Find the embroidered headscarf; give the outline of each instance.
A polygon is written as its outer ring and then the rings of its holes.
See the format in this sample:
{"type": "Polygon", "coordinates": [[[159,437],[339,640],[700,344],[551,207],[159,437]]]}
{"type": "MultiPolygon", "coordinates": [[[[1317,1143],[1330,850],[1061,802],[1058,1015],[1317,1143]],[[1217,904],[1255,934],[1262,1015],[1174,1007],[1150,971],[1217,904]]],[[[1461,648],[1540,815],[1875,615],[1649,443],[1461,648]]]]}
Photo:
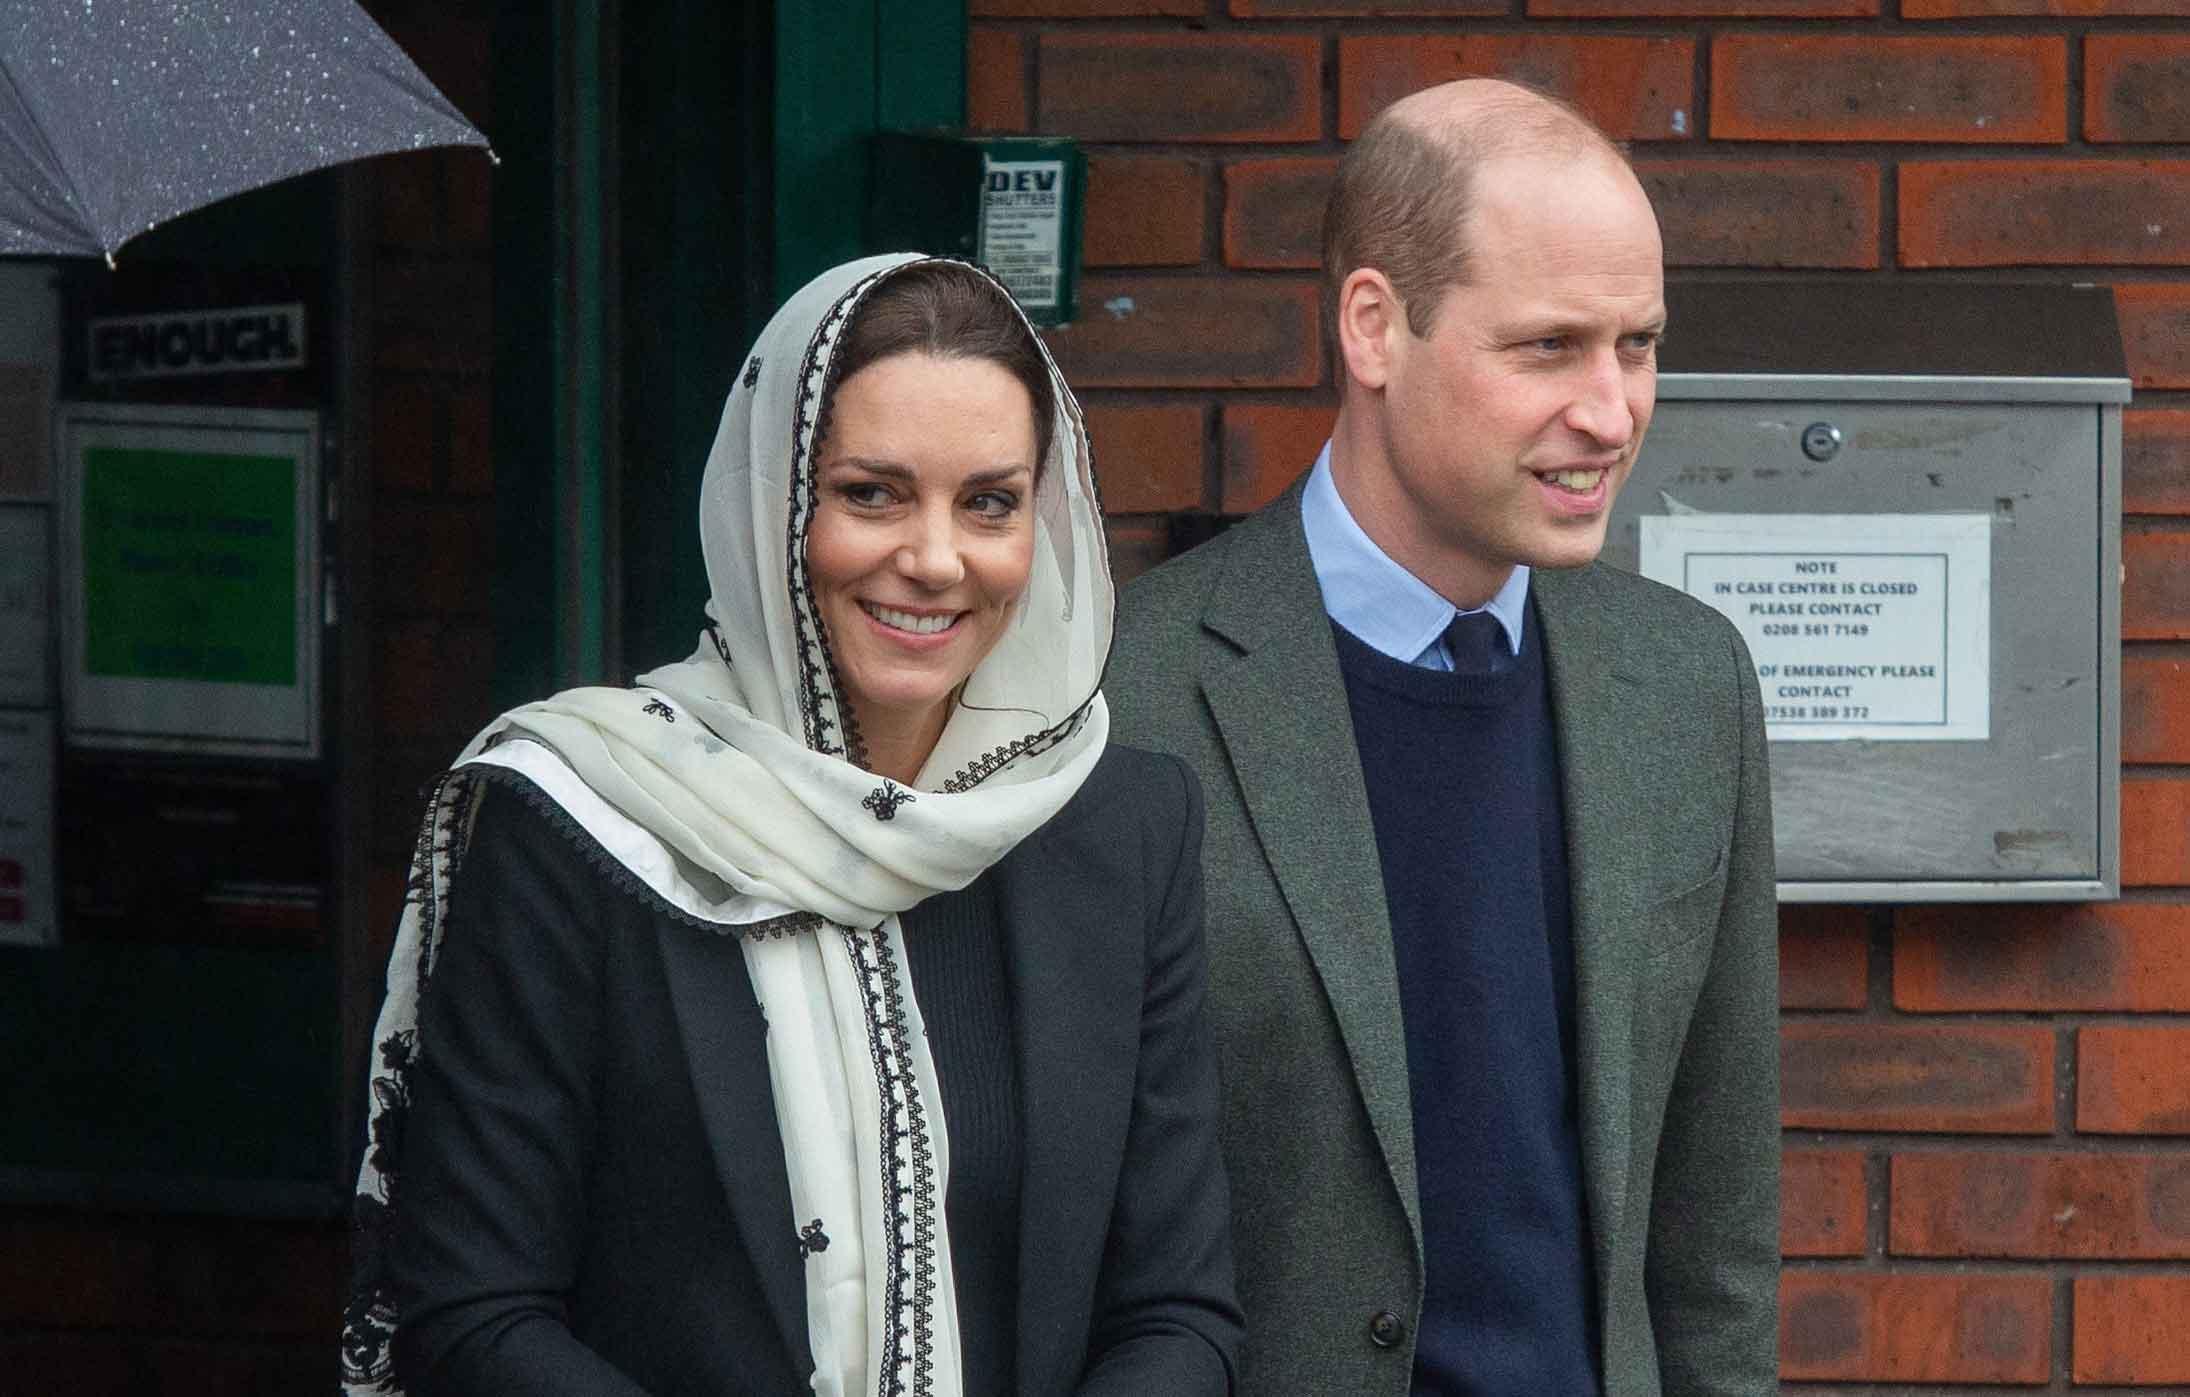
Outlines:
{"type": "Polygon", "coordinates": [[[768,323],[728,398],[703,480],[700,515],[711,621],[692,657],[641,676],[634,688],[577,688],[502,715],[469,744],[435,791],[419,840],[375,1039],[368,1149],[356,1192],[356,1260],[341,1355],[348,1393],[398,1393],[389,1355],[396,1317],[380,1240],[400,1196],[400,1145],[410,1063],[434,1047],[417,1039],[418,1000],[429,980],[482,766],[507,768],[527,777],[684,919],[739,937],[767,1026],[768,1063],[794,1208],[784,1233],[826,1235],[830,1245],[803,1248],[814,1391],[832,1397],[887,1393],[960,1397],[956,1298],[943,1216],[950,1156],[936,1073],[909,973],[899,915],[932,894],[964,887],[1060,809],[1093,769],[1108,731],[1099,687],[1111,643],[1113,591],[1081,411],[1045,351],[1055,415],[1033,500],[1035,548],[1028,586],[997,644],[963,686],[936,746],[909,790],[863,770],[805,561],[806,539],[818,501],[816,459],[838,346],[867,295],[920,257],[896,254],[841,265],[806,285],[768,323]]]}

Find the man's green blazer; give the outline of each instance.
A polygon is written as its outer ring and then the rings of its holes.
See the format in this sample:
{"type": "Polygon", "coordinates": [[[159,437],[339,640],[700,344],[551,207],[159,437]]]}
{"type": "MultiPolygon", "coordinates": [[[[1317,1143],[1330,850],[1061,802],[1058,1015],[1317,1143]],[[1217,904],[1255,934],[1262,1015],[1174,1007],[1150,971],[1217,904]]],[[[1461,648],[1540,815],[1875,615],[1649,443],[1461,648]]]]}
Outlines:
{"type": "MultiPolygon", "coordinates": [[[[1333,638],[1302,533],[1298,485],[1269,508],[1126,588],[1107,690],[1116,737],[1185,757],[1205,785],[1210,1007],[1218,1045],[1239,1290],[1248,1323],[1242,1397],[1350,1397],[1407,1393],[1424,1274],[1405,1040],[1377,848],[1333,638]]],[[[1567,826],[1576,973],[1579,1124],[1606,1397],[1774,1393],[1778,1254],[1777,945],[1768,776],[1756,678],[1737,632],[1708,607],[1658,584],[1598,564],[1530,579],[1545,644],[1567,826]]]]}

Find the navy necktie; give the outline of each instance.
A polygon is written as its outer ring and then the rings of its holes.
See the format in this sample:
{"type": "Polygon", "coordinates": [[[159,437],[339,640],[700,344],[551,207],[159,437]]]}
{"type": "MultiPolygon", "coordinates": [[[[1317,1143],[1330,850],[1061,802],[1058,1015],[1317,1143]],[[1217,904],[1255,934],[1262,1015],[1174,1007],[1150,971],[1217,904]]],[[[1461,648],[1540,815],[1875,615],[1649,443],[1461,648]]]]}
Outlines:
{"type": "Polygon", "coordinates": [[[1485,610],[1456,616],[1444,632],[1444,642],[1455,673],[1477,677],[1502,673],[1514,668],[1515,659],[1503,627],[1494,616],[1485,610]]]}

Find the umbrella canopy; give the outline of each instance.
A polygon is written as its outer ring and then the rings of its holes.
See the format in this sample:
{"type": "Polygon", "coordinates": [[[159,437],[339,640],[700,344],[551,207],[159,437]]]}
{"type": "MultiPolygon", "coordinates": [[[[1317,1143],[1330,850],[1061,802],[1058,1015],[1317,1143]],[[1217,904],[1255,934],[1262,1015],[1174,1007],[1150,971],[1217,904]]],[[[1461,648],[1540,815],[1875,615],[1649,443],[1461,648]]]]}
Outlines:
{"type": "Polygon", "coordinates": [[[0,4],[0,255],[104,255],[158,223],[230,195],[343,161],[397,151],[486,142],[352,0],[7,0],[0,4]]]}

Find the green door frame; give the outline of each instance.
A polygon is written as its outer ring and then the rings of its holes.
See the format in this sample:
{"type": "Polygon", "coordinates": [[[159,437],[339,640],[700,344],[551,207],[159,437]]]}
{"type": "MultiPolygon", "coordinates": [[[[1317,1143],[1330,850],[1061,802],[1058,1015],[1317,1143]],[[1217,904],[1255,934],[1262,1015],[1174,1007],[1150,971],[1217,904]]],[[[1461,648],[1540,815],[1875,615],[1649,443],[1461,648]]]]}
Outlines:
{"type": "Polygon", "coordinates": [[[775,116],[775,294],[779,302],[825,268],[869,252],[863,233],[870,172],[869,137],[882,129],[961,128],[965,118],[966,0],[843,0],[833,5],[792,3],[777,5],[775,116]],[[846,100],[859,92],[871,93],[871,101],[846,100]]]}
{"type": "MultiPolygon", "coordinates": [[[[872,251],[865,244],[870,136],[879,129],[961,127],[965,101],[966,0],[778,0],[772,7],[771,140],[731,132],[721,141],[722,157],[742,164],[765,150],[770,168],[712,172],[732,193],[705,195],[682,215],[704,214],[706,196],[767,200],[772,212],[756,224],[767,274],[745,294],[715,270],[689,261],[710,255],[705,228],[673,227],[647,246],[619,232],[619,186],[633,197],[641,133],[621,144],[619,83],[669,81],[683,112],[703,118],[733,106],[722,89],[736,74],[661,60],[643,73],[619,71],[629,58],[615,1],[559,0],[551,9],[553,61],[510,83],[533,100],[513,110],[555,110],[555,152],[511,153],[497,183],[497,701],[508,705],[576,683],[618,682],[688,645],[707,584],[690,521],[714,408],[771,306],[828,266],[872,251]],[[676,307],[662,347],[650,350],[619,329],[629,254],[686,260],[669,272],[696,293],[676,307]],[[681,420],[663,437],[636,440],[623,388],[681,420]]],[[[690,165],[670,165],[672,177],[690,178],[690,165]]]]}

